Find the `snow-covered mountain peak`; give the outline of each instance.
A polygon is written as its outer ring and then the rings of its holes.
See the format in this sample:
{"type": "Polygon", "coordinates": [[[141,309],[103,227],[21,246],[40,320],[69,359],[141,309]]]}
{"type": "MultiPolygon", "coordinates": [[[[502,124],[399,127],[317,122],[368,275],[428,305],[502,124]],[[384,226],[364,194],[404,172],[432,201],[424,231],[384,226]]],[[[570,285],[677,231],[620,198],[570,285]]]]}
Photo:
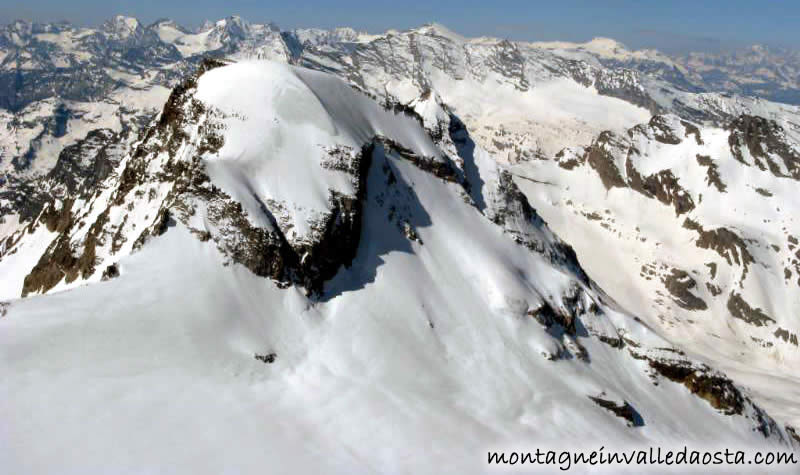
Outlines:
{"type": "Polygon", "coordinates": [[[251,33],[251,24],[240,17],[236,16],[230,16],[216,21],[210,27],[199,32],[207,37],[206,42],[209,46],[214,45],[219,48],[227,45],[229,49],[233,48],[239,43],[248,39],[251,33]]]}
{"type": "Polygon", "coordinates": [[[337,170],[348,165],[363,146],[379,136],[404,144],[419,156],[435,158],[440,154],[428,137],[417,127],[408,127],[413,119],[383,110],[370,99],[333,77],[276,63],[248,61],[212,70],[201,77],[194,97],[223,114],[224,144],[208,164],[211,177],[222,189],[246,206],[251,216],[256,216],[262,203],[274,203],[282,207],[283,214],[279,220],[288,220],[285,226],[293,237],[290,241],[307,239],[315,216],[328,214],[336,203],[331,201],[331,193],[354,196],[356,191],[352,176],[337,170]]]}
{"type": "Polygon", "coordinates": [[[184,34],[191,33],[188,29],[179,24],[173,20],[168,18],[161,18],[154,21],[149,27],[156,30],[167,29],[173,29],[181,32],[184,34]]]}
{"type": "Polygon", "coordinates": [[[442,24],[436,22],[432,22],[411,30],[409,31],[419,34],[440,37],[445,38],[456,43],[462,43],[467,41],[466,37],[454,32],[442,24]]]}
{"type": "Polygon", "coordinates": [[[585,48],[599,54],[606,54],[610,56],[616,55],[624,52],[628,52],[628,48],[622,43],[611,38],[603,37],[596,37],[582,45],[585,48]]]}
{"type": "Polygon", "coordinates": [[[124,40],[137,34],[137,30],[143,27],[137,18],[120,15],[117,15],[103,24],[102,29],[108,34],[115,39],[124,40]]]}
{"type": "Polygon", "coordinates": [[[232,34],[244,36],[247,32],[251,24],[238,15],[234,15],[222,19],[217,20],[214,24],[214,28],[227,31],[232,34]]]}
{"type": "Polygon", "coordinates": [[[597,37],[585,43],[560,42],[556,41],[530,43],[535,46],[546,50],[553,51],[558,54],[595,63],[597,62],[610,64],[619,63],[626,66],[635,68],[641,65],[642,69],[648,68],[644,64],[650,64],[649,68],[653,70],[653,65],[660,64],[671,69],[677,65],[672,59],[658,51],[650,49],[632,50],[622,43],[611,38],[597,37]]]}

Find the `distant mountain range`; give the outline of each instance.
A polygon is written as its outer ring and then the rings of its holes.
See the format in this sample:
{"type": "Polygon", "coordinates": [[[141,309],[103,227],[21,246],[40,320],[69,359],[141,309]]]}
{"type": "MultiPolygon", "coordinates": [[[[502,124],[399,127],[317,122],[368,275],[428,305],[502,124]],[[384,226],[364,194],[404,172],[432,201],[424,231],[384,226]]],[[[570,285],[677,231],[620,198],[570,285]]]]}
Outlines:
{"type": "MultiPolygon", "coordinates": [[[[164,65],[183,58],[189,59],[197,55],[216,54],[269,57],[297,55],[304,45],[329,46],[360,43],[381,36],[360,33],[350,28],[338,28],[334,30],[302,29],[283,31],[274,24],[252,24],[236,16],[213,22],[207,22],[195,30],[187,29],[170,20],[159,20],[150,25],[143,25],[137,19],[119,16],[106,22],[98,28],[79,28],[66,23],[41,24],[19,21],[0,27],[0,107],[16,110],[54,90],[64,98],[76,99],[96,97],[113,87],[114,81],[103,68],[116,66],[135,71],[164,65]]],[[[742,94],[790,104],[800,104],[800,51],[786,48],[772,48],[760,45],[724,53],[693,53],[669,56],[654,50],[631,51],[618,42],[605,38],[598,38],[584,44],[556,42],[523,43],[533,47],[556,52],[561,56],[599,62],[608,67],[630,69],[658,77],[682,89],[693,92],[716,92],[742,94]]]]}

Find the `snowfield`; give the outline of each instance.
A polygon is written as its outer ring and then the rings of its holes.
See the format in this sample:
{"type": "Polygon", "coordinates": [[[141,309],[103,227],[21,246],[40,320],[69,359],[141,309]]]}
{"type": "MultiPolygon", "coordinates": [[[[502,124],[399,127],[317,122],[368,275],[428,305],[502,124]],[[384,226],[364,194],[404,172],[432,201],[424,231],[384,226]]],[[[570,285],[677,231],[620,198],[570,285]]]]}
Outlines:
{"type": "MultiPolygon", "coordinates": [[[[488,447],[539,446],[545,441],[575,447],[600,441],[608,447],[615,443],[712,441],[752,446],[764,440],[732,418],[721,414],[677,384],[663,381],[656,396],[641,366],[599,342],[586,344],[593,357],[591,365],[548,361],[538,352],[548,338],[535,321],[515,316],[513,298],[527,295],[522,289],[493,301],[481,291],[489,279],[498,287],[506,279],[526,285],[496,262],[497,248],[464,242],[475,258],[462,262],[461,250],[432,254],[450,246],[446,234],[436,238],[434,228],[423,234],[424,246],[435,246],[430,252],[399,250],[378,254],[382,236],[367,235],[359,260],[341,280],[349,284],[371,270],[378,273],[363,289],[346,292],[325,305],[312,305],[297,289],[284,290],[238,266],[223,267],[215,249],[177,226],[123,262],[124,275],[114,281],[14,303],[2,323],[0,363],[3,369],[0,455],[10,473],[86,472],[263,473],[483,472],[488,447]],[[633,429],[585,397],[602,392],[635,402],[647,425],[633,429]],[[277,354],[274,364],[258,362],[253,354],[277,354]],[[495,259],[493,270],[481,266],[495,259]],[[458,273],[472,267],[473,275],[458,273]]],[[[520,250],[516,266],[534,271],[535,265],[520,250]]],[[[409,175],[423,182],[427,178],[411,169],[409,175]]],[[[441,217],[434,206],[433,223],[441,217]]]]}

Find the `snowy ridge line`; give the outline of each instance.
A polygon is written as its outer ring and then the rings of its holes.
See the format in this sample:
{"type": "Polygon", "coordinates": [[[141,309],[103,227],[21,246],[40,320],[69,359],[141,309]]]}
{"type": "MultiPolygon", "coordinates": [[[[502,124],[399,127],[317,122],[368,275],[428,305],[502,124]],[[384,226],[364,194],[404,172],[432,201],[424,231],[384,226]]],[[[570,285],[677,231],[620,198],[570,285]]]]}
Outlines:
{"type": "MultiPolygon", "coordinates": [[[[323,281],[328,280],[343,262],[346,266],[358,245],[360,205],[363,198],[364,178],[368,172],[374,147],[379,144],[392,155],[409,161],[419,168],[440,178],[458,184],[468,194],[471,187],[463,172],[442,153],[421,157],[412,150],[380,134],[368,139],[356,154],[350,152],[337,156],[338,149],[332,149],[320,164],[324,169],[350,174],[353,187],[349,193],[330,191],[331,214],[317,221],[319,241],[308,244],[302,240],[294,247],[269,206],[278,206],[277,213],[287,211],[272,199],[261,200],[250,184],[245,183],[246,196],[258,201],[258,213],[247,212],[228,194],[212,185],[210,190],[195,187],[210,180],[201,158],[206,154],[218,153],[225,144],[225,138],[219,133],[228,127],[217,121],[229,116],[192,99],[199,78],[205,71],[224,66],[222,62],[208,60],[199,72],[174,90],[154,126],[146,131],[121,169],[116,187],[110,191],[108,208],[101,212],[104,201],[95,198],[96,222],[83,230],[73,230],[74,214],[85,214],[78,207],[85,202],[67,199],[58,210],[58,203],[51,204],[22,234],[36,229],[42,221],[49,230],[62,233],[47,249],[23,285],[23,296],[36,291],[46,292],[58,284],[62,274],[66,284],[83,280],[95,280],[118,274],[115,262],[107,263],[95,248],[102,234],[113,236],[108,253],[120,257],[141,247],[148,237],[164,233],[174,215],[184,222],[202,239],[215,239],[223,252],[243,263],[258,275],[269,276],[284,284],[299,283],[311,294],[321,294],[323,281]],[[270,256],[250,256],[251,250],[240,249],[233,236],[221,239],[210,229],[208,219],[214,222],[223,236],[237,231],[247,236],[260,236],[245,246],[274,248],[270,256]],[[116,211],[116,207],[150,209],[150,213],[138,212],[153,217],[134,240],[124,237],[137,226],[124,212],[116,211]],[[184,194],[214,202],[203,206],[210,216],[197,228],[196,206],[180,197],[184,194]],[[142,185],[150,180],[161,182],[158,188],[173,187],[166,195],[151,188],[145,192],[142,185]],[[351,223],[345,235],[336,234],[335,224],[343,219],[351,223]],[[326,242],[345,242],[347,247],[332,250],[326,242]],[[137,204],[145,200],[150,203],[158,196],[164,196],[162,204],[137,204]],[[72,246],[80,250],[77,257],[72,257],[72,246]],[[199,144],[187,149],[187,139],[199,144]],[[308,260],[313,253],[324,261],[308,260]],[[277,269],[270,261],[279,262],[277,269]],[[117,219],[108,222],[110,215],[117,219]],[[257,218],[262,213],[265,220],[257,218]]],[[[546,239],[567,250],[563,257],[551,254],[554,262],[565,262],[583,276],[572,252],[552,235],[546,239]]],[[[536,221],[536,215],[505,174],[501,173],[505,183],[522,203],[525,215],[536,221]]],[[[424,120],[412,109],[403,112],[421,124],[424,120]]],[[[544,253],[541,243],[525,242],[526,246],[544,253]]],[[[500,224],[506,224],[496,215],[489,218],[500,224]]],[[[451,115],[453,123],[464,126],[451,115]]],[[[519,231],[510,229],[511,234],[519,235],[519,231]]]]}

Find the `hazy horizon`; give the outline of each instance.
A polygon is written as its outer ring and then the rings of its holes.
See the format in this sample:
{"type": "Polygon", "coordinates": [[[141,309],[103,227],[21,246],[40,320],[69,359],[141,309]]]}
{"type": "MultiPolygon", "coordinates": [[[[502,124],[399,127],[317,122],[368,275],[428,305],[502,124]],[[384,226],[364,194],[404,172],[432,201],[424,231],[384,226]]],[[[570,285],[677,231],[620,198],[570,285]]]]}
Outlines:
{"type": "Polygon", "coordinates": [[[193,2],[180,1],[163,4],[149,0],[137,2],[117,1],[79,0],[65,4],[51,0],[31,0],[23,4],[0,6],[0,23],[8,24],[18,19],[42,23],[64,21],[80,26],[97,26],[116,15],[134,16],[146,25],[162,18],[168,18],[188,28],[196,28],[205,21],[237,15],[252,23],[275,23],[284,30],[313,27],[329,29],[344,26],[371,33],[381,33],[389,29],[408,29],[435,21],[466,37],[491,36],[523,41],[560,41],[585,42],[597,37],[610,37],[633,49],[654,48],[670,54],[703,51],[735,50],[754,44],[793,48],[800,43],[800,34],[794,26],[800,22],[800,6],[784,1],[763,2],[757,5],[743,0],[723,2],[713,1],[698,5],[682,0],[661,6],[646,2],[614,1],[602,6],[582,1],[538,2],[511,1],[488,3],[443,1],[433,5],[415,1],[404,2],[401,9],[391,2],[381,1],[346,0],[339,2],[316,1],[301,5],[261,4],[247,0],[235,0],[224,5],[208,0],[193,2]]]}

